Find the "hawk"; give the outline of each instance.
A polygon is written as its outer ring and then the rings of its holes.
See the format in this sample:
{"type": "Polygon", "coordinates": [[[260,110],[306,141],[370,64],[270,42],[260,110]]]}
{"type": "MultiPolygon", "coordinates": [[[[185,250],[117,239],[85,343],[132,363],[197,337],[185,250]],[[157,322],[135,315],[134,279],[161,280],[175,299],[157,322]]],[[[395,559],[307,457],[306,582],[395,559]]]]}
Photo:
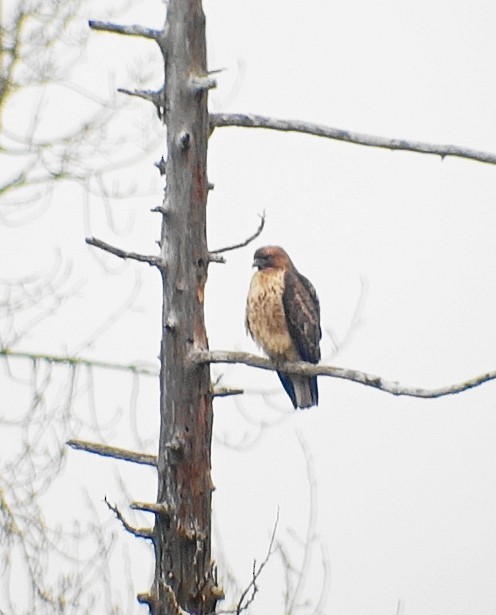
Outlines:
{"type": "MultiPolygon", "coordinates": [[[[247,299],[246,314],[246,327],[249,334],[274,363],[298,361],[305,361],[317,364],[321,358],[319,345],[321,337],[319,301],[315,289],[309,280],[298,272],[285,250],[278,246],[264,246],[255,251],[253,266],[258,268],[252,278],[247,299]]],[[[295,409],[318,405],[318,393],[317,378],[300,375],[290,375],[277,370],[279,378],[295,409]]]]}

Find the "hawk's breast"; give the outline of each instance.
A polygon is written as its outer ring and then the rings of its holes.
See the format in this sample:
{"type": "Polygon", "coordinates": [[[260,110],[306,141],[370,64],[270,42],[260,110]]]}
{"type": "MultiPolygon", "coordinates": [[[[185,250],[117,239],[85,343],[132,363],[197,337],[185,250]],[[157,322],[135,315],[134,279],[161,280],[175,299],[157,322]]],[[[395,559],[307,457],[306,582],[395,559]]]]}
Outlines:
{"type": "Polygon", "coordinates": [[[273,269],[256,271],[252,279],[248,295],[246,313],[246,325],[255,342],[262,348],[269,357],[275,360],[294,361],[299,359],[288,330],[283,304],[284,280],[285,270],[273,269]]]}

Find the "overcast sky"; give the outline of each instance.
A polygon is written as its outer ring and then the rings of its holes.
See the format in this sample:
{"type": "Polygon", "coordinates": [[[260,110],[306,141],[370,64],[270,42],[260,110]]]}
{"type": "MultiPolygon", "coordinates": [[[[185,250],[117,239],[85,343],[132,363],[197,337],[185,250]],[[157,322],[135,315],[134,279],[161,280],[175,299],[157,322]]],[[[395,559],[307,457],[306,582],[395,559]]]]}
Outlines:
{"type": "MultiPolygon", "coordinates": [[[[317,602],[323,578],[322,556],[328,563],[326,614],[394,615],[399,607],[401,615],[490,615],[496,610],[496,385],[490,384],[454,397],[432,400],[396,398],[349,382],[320,378],[320,407],[294,412],[275,375],[239,366],[213,366],[224,384],[247,389],[243,398],[216,400],[213,467],[216,544],[220,578],[228,564],[243,588],[249,583],[253,559],[263,560],[278,510],[278,539],[286,545],[296,567],[301,566],[310,512],[310,486],[302,441],[311,453],[315,520],[312,560],[297,602],[317,602]]],[[[210,137],[208,179],[216,185],[208,204],[210,249],[242,240],[254,231],[264,210],[267,216],[265,232],[252,246],[228,255],[227,264],[210,266],[206,309],[210,348],[257,351],[244,329],[244,308],[254,248],[267,244],[283,245],[300,271],[312,281],[321,299],[324,362],[371,372],[406,385],[436,387],[457,382],[496,368],[496,167],[465,160],[373,149],[308,136],[223,127],[210,137]],[[339,353],[333,353],[332,337],[348,340],[339,353]],[[360,319],[347,334],[360,300],[360,319]]],[[[262,0],[206,0],[209,68],[225,68],[210,98],[211,111],[251,112],[279,118],[300,119],[376,135],[461,145],[496,153],[496,3],[480,0],[316,0],[309,2],[262,0]]],[[[120,122],[141,137],[121,147],[111,129],[101,139],[114,139],[116,161],[125,153],[140,159],[137,165],[112,177],[112,185],[137,194],[108,204],[72,185],[56,191],[44,213],[21,227],[0,230],[11,276],[33,271],[33,251],[41,268],[49,269],[57,249],[72,266],[73,296],[56,317],[43,323],[20,345],[25,349],[52,352],[75,352],[101,358],[155,364],[159,346],[160,278],[147,265],[118,263],[83,244],[88,233],[131,250],[155,253],[160,218],[148,210],[161,203],[162,185],[154,164],[164,149],[144,147],[164,132],[152,109],[135,99],[120,122]],[[93,334],[136,288],[130,309],[93,342],[93,334]]],[[[117,87],[134,88],[136,75],[149,75],[146,86],[160,86],[160,56],[151,42],[94,32],[70,79],[103,100],[117,87]]],[[[78,519],[82,509],[66,509],[68,487],[75,501],[90,499],[104,520],[111,519],[102,502],[103,496],[127,505],[111,462],[72,452],[63,479],[51,488],[50,518],[78,519]]],[[[136,433],[127,415],[132,382],[96,375],[95,406],[106,440],[118,446],[136,445],[136,433]]],[[[153,385],[141,386],[134,419],[147,452],[157,450],[158,396],[153,385]]],[[[253,613],[283,613],[284,576],[277,555],[261,578],[253,613]]],[[[127,592],[133,614],[145,609],[132,602],[134,594],[149,589],[153,555],[115,527],[121,550],[136,553],[134,578],[127,592]]],[[[62,87],[51,95],[46,130],[60,130],[89,105],[62,87]]],[[[153,498],[156,490],[151,470],[119,467],[133,500],[153,498]]],[[[116,22],[162,27],[162,3],[149,1],[115,18],[116,22]]],[[[20,126],[30,103],[27,97],[5,117],[20,126]]],[[[80,18],[106,19],[109,8],[101,1],[80,18]]],[[[81,421],[72,436],[100,439],[81,421]]],[[[89,404],[82,389],[78,402],[83,409],[89,404]]],[[[225,608],[237,597],[231,591],[225,608]]]]}

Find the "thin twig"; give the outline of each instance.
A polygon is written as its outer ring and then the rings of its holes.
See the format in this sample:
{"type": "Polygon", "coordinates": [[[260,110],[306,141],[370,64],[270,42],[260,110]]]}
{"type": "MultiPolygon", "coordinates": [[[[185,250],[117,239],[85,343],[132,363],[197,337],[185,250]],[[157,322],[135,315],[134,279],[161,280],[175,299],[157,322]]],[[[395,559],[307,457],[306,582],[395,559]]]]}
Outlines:
{"type": "Polygon", "coordinates": [[[267,553],[263,561],[257,568],[256,561],[253,562],[253,566],[252,579],[241,595],[235,609],[222,610],[217,611],[217,615],[222,615],[232,614],[238,615],[247,609],[253,602],[258,591],[257,580],[274,552],[274,545],[279,519],[279,510],[278,510],[267,553]],[[251,590],[251,594],[247,599],[247,597],[251,590]]]}
{"type": "Polygon", "coordinates": [[[311,376],[325,376],[348,380],[368,386],[396,396],[408,396],[422,398],[435,398],[459,393],[477,387],[482,384],[496,379],[496,371],[492,371],[467,380],[463,382],[434,389],[428,389],[417,387],[404,386],[395,381],[389,381],[379,376],[351,369],[300,362],[275,364],[269,360],[249,353],[229,351],[198,351],[191,353],[190,357],[193,363],[239,363],[262,369],[311,376]]]}
{"type": "Polygon", "coordinates": [[[438,155],[442,158],[449,156],[464,158],[490,164],[496,164],[496,154],[453,145],[435,144],[410,140],[369,135],[297,120],[284,120],[263,116],[248,114],[215,113],[210,115],[210,122],[211,128],[226,127],[241,127],[262,128],[288,132],[297,132],[367,146],[395,150],[399,150],[438,155]]]}
{"type": "Polygon", "coordinates": [[[67,445],[75,449],[80,450],[99,455],[131,462],[144,465],[157,466],[157,460],[156,456],[152,455],[128,450],[107,445],[80,440],[71,439],[66,442],[67,445]]]}
{"type": "Polygon", "coordinates": [[[288,596],[290,602],[286,606],[287,613],[294,613],[296,610],[296,601],[301,600],[304,595],[305,584],[308,579],[309,571],[313,556],[313,551],[315,539],[315,530],[317,522],[318,513],[317,494],[317,484],[313,459],[310,448],[308,444],[301,433],[297,432],[297,437],[305,459],[307,478],[309,489],[309,515],[304,546],[303,559],[299,568],[296,583],[291,597],[288,596]]]}
{"type": "Polygon", "coordinates": [[[252,235],[242,242],[229,246],[211,251],[209,255],[217,255],[229,251],[241,248],[246,246],[257,238],[262,232],[264,228],[266,219],[265,211],[260,215],[259,213],[260,223],[256,231],[252,235]]]}
{"type": "Polygon", "coordinates": [[[121,25],[95,20],[89,20],[88,23],[89,27],[94,30],[103,31],[133,36],[139,36],[155,40],[159,40],[163,34],[162,31],[144,27],[140,25],[121,25]]]}
{"type": "Polygon", "coordinates": [[[41,353],[15,351],[5,348],[0,349],[0,357],[19,359],[23,359],[33,361],[42,361],[47,363],[66,364],[73,366],[80,366],[99,368],[120,371],[126,371],[134,374],[157,377],[158,375],[158,370],[148,367],[143,367],[133,364],[124,364],[78,357],[59,355],[52,355],[41,353]]]}
{"type": "Polygon", "coordinates": [[[129,252],[113,246],[101,240],[94,238],[86,238],[86,243],[102,250],[110,253],[123,259],[132,259],[141,262],[145,262],[152,266],[160,267],[162,265],[162,261],[160,257],[140,254],[139,253],[129,252]]]}
{"type": "Polygon", "coordinates": [[[117,518],[121,523],[125,530],[137,537],[147,539],[152,541],[154,536],[152,530],[148,528],[135,528],[129,524],[117,507],[116,505],[112,505],[105,496],[104,500],[108,508],[115,514],[117,518]]]}
{"type": "Polygon", "coordinates": [[[362,275],[360,278],[360,293],[357,301],[348,327],[342,339],[339,338],[329,325],[325,330],[332,343],[333,348],[329,358],[332,358],[339,354],[348,344],[359,326],[361,321],[362,315],[366,300],[368,289],[367,281],[362,275]]]}

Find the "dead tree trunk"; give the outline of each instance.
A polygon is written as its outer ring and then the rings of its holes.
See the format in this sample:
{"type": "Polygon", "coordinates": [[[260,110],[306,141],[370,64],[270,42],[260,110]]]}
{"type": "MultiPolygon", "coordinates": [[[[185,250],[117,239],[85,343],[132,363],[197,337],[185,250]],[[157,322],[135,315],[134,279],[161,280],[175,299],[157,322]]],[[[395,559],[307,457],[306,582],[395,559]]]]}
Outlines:
{"type": "MultiPolygon", "coordinates": [[[[160,269],[163,283],[163,305],[160,384],[160,411],[161,421],[159,451],[156,463],[158,475],[157,504],[136,503],[135,507],[155,513],[155,531],[136,534],[153,540],[156,558],[154,583],[151,591],[138,597],[141,602],[148,604],[153,615],[177,615],[184,612],[201,615],[213,613],[223,590],[217,587],[211,555],[211,442],[213,418],[209,363],[199,364],[191,360],[192,352],[208,350],[208,345],[204,322],[204,290],[210,256],[206,241],[206,207],[208,188],[206,165],[209,122],[207,103],[208,90],[213,84],[207,73],[205,23],[201,0],[169,0],[164,30],[155,30],[139,26],[125,26],[93,21],[89,24],[94,29],[153,39],[159,44],[164,60],[164,85],[158,92],[120,90],[152,102],[167,126],[167,159],[164,166],[158,165],[167,180],[163,206],[156,209],[162,213],[161,257],[142,255],[125,251],[93,238],[86,241],[121,258],[132,258],[160,269]]],[[[86,444],[83,449],[101,453],[101,447],[86,444]]],[[[122,451],[115,449],[113,455],[123,459],[122,451]]],[[[136,460],[136,455],[126,453],[125,459],[136,460]]]]}
{"type": "Polygon", "coordinates": [[[164,118],[167,128],[167,158],[165,168],[166,185],[161,240],[163,292],[163,310],[161,356],[161,424],[158,463],[158,503],[163,504],[164,514],[156,515],[155,536],[156,561],[154,595],[158,600],[152,609],[153,615],[177,614],[177,606],[191,613],[202,614],[213,612],[220,593],[215,582],[211,559],[211,495],[213,487],[210,474],[211,461],[212,409],[209,365],[193,365],[188,358],[193,349],[208,348],[204,319],[204,292],[209,258],[206,240],[206,207],[208,188],[206,166],[208,130],[207,98],[209,85],[206,60],[205,19],[200,0],[171,0],[168,5],[162,48],[165,61],[165,101],[164,118]]]}

